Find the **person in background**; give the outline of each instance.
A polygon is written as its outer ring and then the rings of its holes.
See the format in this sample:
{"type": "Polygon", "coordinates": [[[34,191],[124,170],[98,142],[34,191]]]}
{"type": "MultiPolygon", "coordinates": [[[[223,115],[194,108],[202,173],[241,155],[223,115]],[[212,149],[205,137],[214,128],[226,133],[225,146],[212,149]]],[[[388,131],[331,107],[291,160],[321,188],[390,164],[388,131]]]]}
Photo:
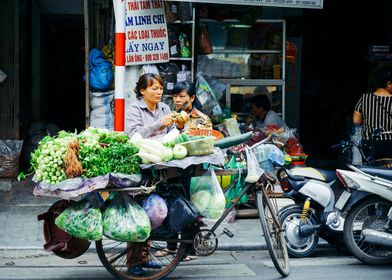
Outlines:
{"type": "Polygon", "coordinates": [[[376,90],[371,93],[363,94],[360,98],[355,107],[353,118],[353,123],[356,125],[362,125],[362,141],[374,149],[374,159],[378,159],[388,157],[392,157],[392,86],[392,68],[388,67],[382,67],[375,72],[375,80],[376,90]],[[382,133],[378,135],[377,131],[382,133]]]}
{"type": "Polygon", "coordinates": [[[262,94],[256,96],[252,98],[250,110],[251,116],[252,114],[253,119],[248,121],[252,122],[254,129],[262,128],[271,125],[273,125],[279,128],[283,127],[287,127],[285,122],[276,112],[271,109],[271,105],[267,95],[262,94]]]}
{"type": "Polygon", "coordinates": [[[211,120],[208,116],[201,112],[200,104],[197,99],[195,92],[195,88],[192,83],[184,82],[177,82],[172,91],[173,97],[174,109],[177,110],[185,103],[188,102],[188,105],[183,109],[187,114],[189,118],[182,118],[180,115],[177,120],[177,128],[182,130],[207,129],[212,129],[212,124],[211,120]]]}
{"type": "Polygon", "coordinates": [[[131,104],[129,109],[127,110],[125,118],[125,132],[131,137],[133,134],[138,133],[144,138],[149,138],[167,134],[170,131],[175,127],[176,119],[172,113],[169,106],[161,102],[163,91],[163,81],[161,77],[152,73],[148,73],[141,75],[134,90],[136,94],[137,100],[131,104]]]}

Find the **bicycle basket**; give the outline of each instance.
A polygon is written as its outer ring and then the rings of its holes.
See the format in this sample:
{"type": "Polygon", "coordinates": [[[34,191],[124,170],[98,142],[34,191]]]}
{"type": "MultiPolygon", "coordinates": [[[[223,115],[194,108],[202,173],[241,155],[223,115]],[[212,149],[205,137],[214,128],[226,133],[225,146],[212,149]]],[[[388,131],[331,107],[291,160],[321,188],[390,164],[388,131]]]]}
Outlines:
{"type": "Polygon", "coordinates": [[[216,138],[210,137],[208,138],[201,139],[185,142],[179,144],[186,147],[188,151],[188,156],[199,156],[212,154],[214,149],[214,139],[216,138]]]}

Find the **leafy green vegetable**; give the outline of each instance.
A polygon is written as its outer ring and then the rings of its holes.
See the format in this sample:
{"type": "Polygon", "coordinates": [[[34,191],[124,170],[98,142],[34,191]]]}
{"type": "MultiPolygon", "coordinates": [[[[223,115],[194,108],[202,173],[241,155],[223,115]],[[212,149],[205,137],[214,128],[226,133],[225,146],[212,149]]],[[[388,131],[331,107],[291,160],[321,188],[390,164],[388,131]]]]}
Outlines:
{"type": "Polygon", "coordinates": [[[79,153],[79,158],[82,164],[84,171],[83,176],[89,178],[107,174],[111,172],[115,172],[127,174],[131,174],[140,173],[140,166],[139,168],[140,158],[136,155],[138,150],[132,143],[127,142],[125,143],[112,143],[107,146],[103,147],[88,146],[88,145],[82,143],[79,153]]]}
{"type": "Polygon", "coordinates": [[[102,239],[103,230],[102,225],[102,214],[99,208],[90,206],[90,203],[87,201],[82,201],[66,209],[56,218],[55,223],[58,227],[73,236],[78,238],[92,240],[98,240],[102,239]]]}
{"type": "Polygon", "coordinates": [[[112,205],[107,208],[103,215],[103,223],[102,221],[104,235],[111,239],[126,242],[140,242],[144,241],[149,237],[151,230],[151,226],[149,218],[147,214],[135,201],[126,199],[120,202],[115,200],[112,205]]]}

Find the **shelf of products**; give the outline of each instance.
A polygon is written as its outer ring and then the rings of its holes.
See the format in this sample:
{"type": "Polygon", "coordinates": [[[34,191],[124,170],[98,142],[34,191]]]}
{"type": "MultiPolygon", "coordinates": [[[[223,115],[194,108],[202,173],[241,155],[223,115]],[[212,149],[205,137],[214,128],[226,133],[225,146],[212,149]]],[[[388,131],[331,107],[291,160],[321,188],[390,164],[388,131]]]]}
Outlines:
{"type": "Polygon", "coordinates": [[[164,81],[164,93],[162,101],[171,106],[172,102],[171,90],[173,89],[175,83],[181,81],[194,82],[194,78],[195,30],[195,9],[191,2],[164,1],[169,38],[169,46],[170,62],[168,63],[158,65],[158,67],[160,74],[164,81]]]}
{"type": "Polygon", "coordinates": [[[269,96],[273,110],[279,113],[284,117],[285,73],[285,45],[286,39],[285,24],[285,20],[257,20],[252,23],[243,23],[238,20],[228,19],[222,21],[207,19],[200,19],[198,27],[207,30],[212,49],[211,53],[203,55],[199,54],[197,62],[197,72],[208,78],[217,79],[227,84],[227,88],[225,100],[221,101],[222,105],[231,108],[231,111],[239,116],[250,111],[246,108],[248,99],[257,94],[266,94],[269,96]]]}

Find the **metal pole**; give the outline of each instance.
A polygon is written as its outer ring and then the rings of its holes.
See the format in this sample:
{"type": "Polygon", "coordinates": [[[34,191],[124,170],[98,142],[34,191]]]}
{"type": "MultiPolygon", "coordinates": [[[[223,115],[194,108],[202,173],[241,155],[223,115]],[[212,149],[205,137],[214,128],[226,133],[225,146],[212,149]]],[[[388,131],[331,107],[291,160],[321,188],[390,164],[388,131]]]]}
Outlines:
{"type": "Polygon", "coordinates": [[[86,73],[85,84],[85,128],[88,128],[90,125],[90,92],[89,79],[90,75],[89,62],[89,23],[88,4],[88,0],[84,0],[84,24],[85,46],[85,69],[86,73]]]}
{"type": "Polygon", "coordinates": [[[113,0],[114,7],[115,11],[115,27],[116,31],[115,38],[115,89],[114,112],[114,130],[120,132],[124,131],[124,127],[125,93],[125,24],[126,4],[126,0],[113,0]]]}

